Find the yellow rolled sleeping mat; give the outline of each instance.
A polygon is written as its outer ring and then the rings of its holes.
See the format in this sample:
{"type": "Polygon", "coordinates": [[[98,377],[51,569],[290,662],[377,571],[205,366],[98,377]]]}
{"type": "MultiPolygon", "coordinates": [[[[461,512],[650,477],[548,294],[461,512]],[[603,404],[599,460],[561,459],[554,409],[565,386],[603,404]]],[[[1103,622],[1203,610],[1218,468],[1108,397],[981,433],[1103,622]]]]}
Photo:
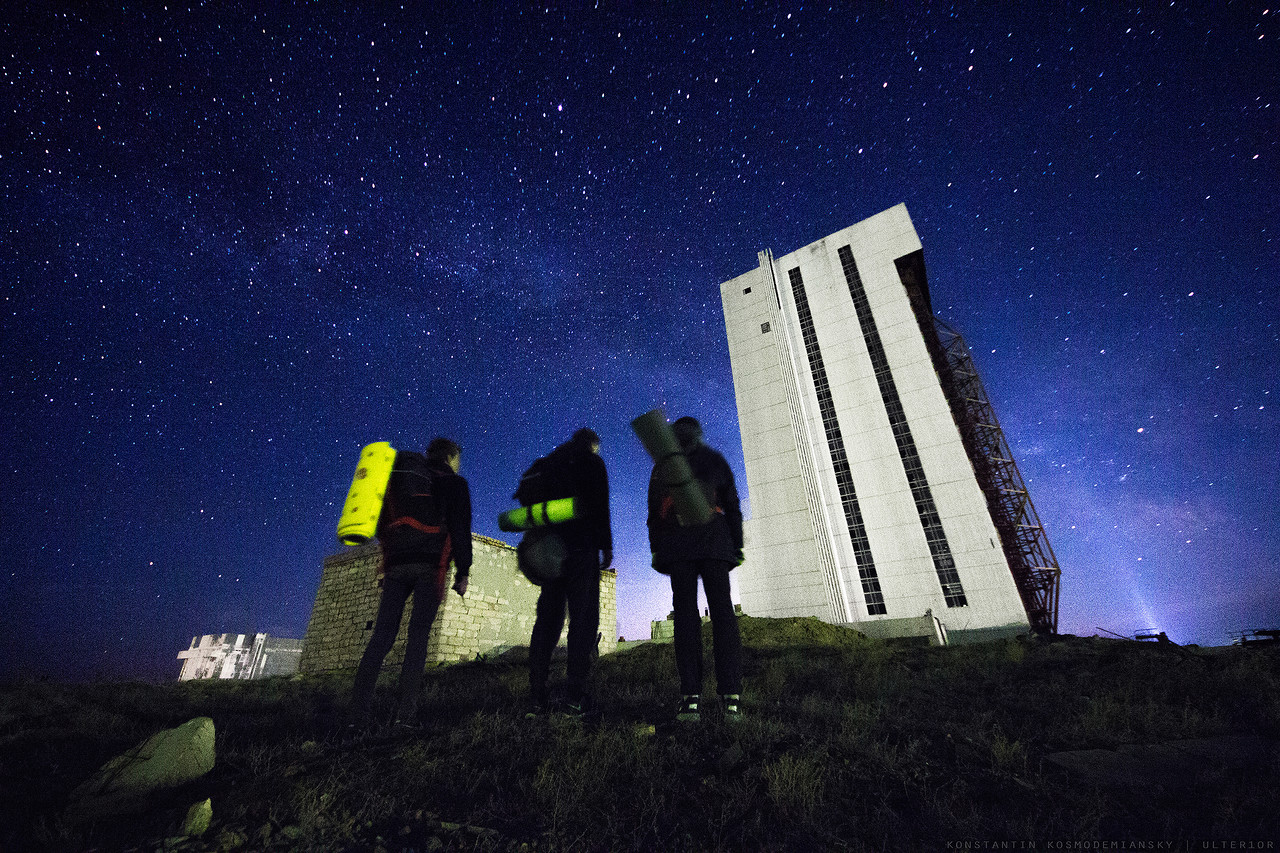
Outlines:
{"type": "Polygon", "coordinates": [[[374,538],[386,491],[396,456],[396,450],[387,442],[375,442],[363,448],[337,527],[337,537],[342,544],[350,546],[363,544],[374,538]]]}
{"type": "Polygon", "coordinates": [[[498,518],[499,529],[508,532],[525,531],[570,521],[578,517],[577,498],[570,497],[547,501],[527,507],[520,507],[501,513],[498,518]]]}

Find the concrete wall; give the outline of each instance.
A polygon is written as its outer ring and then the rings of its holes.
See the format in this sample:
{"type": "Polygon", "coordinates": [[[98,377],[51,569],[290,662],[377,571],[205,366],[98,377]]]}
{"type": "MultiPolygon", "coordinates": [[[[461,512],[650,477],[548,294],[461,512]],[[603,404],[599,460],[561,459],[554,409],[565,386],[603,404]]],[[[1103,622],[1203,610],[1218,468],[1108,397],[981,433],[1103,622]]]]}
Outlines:
{"type": "MultiPolygon", "coordinates": [[[[672,612],[663,620],[651,620],[651,635],[648,641],[639,641],[628,645],[632,646],[649,641],[658,642],[673,642],[675,634],[674,623],[674,613],[672,612]]],[[[705,632],[710,630],[711,620],[708,612],[705,611],[701,619],[705,632]]],[[[742,605],[734,605],[734,611],[737,616],[743,616],[742,605]]]]}
{"type": "Polygon", "coordinates": [[[854,623],[882,619],[920,619],[931,611],[949,632],[1027,625],[1026,616],[992,521],[893,261],[922,248],[903,204],[784,256],[774,258],[762,253],[760,268],[721,285],[751,506],[745,562],[738,579],[744,610],[763,616],[813,615],[828,621],[854,623]],[[967,598],[966,606],[947,607],[838,254],[845,245],[852,251],[897,392],[967,598]],[[888,613],[868,614],[803,339],[788,273],[797,267],[802,277],[872,556],[888,613]]]}
{"type": "MultiPolygon", "coordinates": [[[[534,620],[538,589],[517,570],[515,548],[495,539],[473,533],[473,560],[467,595],[462,599],[450,589],[433,625],[428,650],[428,663],[444,663],[472,659],[481,654],[496,654],[516,645],[527,645],[534,620]]],[[[304,642],[300,671],[313,672],[356,667],[372,632],[382,589],[376,573],[381,556],[377,544],[345,549],[324,559],[320,585],[304,642]]],[[[616,574],[606,570],[601,576],[601,654],[613,651],[617,645],[616,574]]],[[[397,640],[383,665],[387,667],[398,666],[402,660],[408,623],[413,601],[406,608],[397,640]]],[[[452,566],[448,584],[453,582],[452,566]]]]}
{"type": "Polygon", "coordinates": [[[791,330],[778,305],[779,295],[765,255],[761,254],[762,266],[721,286],[751,511],[744,525],[746,563],[736,572],[741,600],[749,612],[778,617],[817,615],[829,621],[844,621],[844,610],[832,596],[830,585],[836,571],[826,520],[812,511],[820,501],[812,457],[812,442],[801,440],[807,429],[793,368],[791,330]]]}

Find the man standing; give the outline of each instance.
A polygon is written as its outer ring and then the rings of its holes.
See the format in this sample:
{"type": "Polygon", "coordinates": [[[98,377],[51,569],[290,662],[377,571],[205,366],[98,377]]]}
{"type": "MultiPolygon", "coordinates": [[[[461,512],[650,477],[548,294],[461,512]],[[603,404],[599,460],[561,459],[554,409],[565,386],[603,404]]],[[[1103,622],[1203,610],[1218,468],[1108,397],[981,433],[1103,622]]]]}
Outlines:
{"type": "Polygon", "coordinates": [[[741,638],[730,594],[729,572],[742,562],[743,535],[742,516],[733,473],[722,455],[705,444],[700,423],[692,417],[682,417],[671,426],[695,477],[714,513],[706,524],[684,526],[677,517],[674,500],[659,474],[659,465],[655,465],[648,492],[648,524],[654,569],[669,576],[673,593],[674,645],[684,702],[677,716],[682,721],[700,720],[700,696],[703,682],[702,625],[698,610],[697,583],[701,576],[712,622],[717,685],[723,699],[726,720],[740,719],[740,697],[742,681],[741,638]]]}
{"type": "Polygon", "coordinates": [[[588,679],[597,642],[599,616],[600,572],[611,565],[613,559],[607,469],[599,454],[600,438],[592,429],[583,428],[574,433],[571,439],[551,452],[555,464],[563,466],[578,506],[578,517],[556,526],[555,532],[562,539],[567,553],[561,577],[541,584],[530,644],[530,677],[531,697],[535,713],[546,710],[549,698],[547,687],[551,657],[561,635],[567,605],[569,620],[566,701],[570,713],[581,714],[589,709],[588,679]]]}
{"type": "Polygon", "coordinates": [[[426,457],[414,452],[397,452],[376,533],[381,544],[384,574],[382,594],[373,632],[357,670],[352,696],[355,713],[365,715],[371,709],[375,685],[383,661],[394,644],[409,595],[414,599],[401,673],[396,721],[409,725],[416,713],[431,627],[443,599],[450,560],[456,567],[454,591],[465,597],[472,560],[471,505],[468,482],[459,475],[461,447],[449,438],[436,438],[428,445],[426,457]]]}

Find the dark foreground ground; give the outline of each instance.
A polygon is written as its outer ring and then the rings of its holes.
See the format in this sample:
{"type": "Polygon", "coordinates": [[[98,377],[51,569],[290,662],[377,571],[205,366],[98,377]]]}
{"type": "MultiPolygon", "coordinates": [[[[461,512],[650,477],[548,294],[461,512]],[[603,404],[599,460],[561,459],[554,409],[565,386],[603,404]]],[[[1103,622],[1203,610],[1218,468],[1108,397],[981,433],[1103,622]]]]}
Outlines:
{"type": "Polygon", "coordinates": [[[747,653],[747,717],[730,725],[713,713],[696,726],[674,723],[677,688],[671,647],[651,644],[601,659],[596,670],[597,718],[524,717],[525,668],[513,658],[456,665],[427,673],[419,729],[404,730],[378,722],[353,730],[344,725],[350,674],[244,683],[62,685],[23,682],[0,687],[0,851],[53,850],[676,850],[1275,849],[1279,833],[1280,653],[1264,648],[1195,649],[1095,638],[1026,639],[938,649],[887,644],[809,619],[743,619],[747,653]],[[203,779],[154,799],[144,812],[77,822],[65,817],[70,792],[109,759],[154,733],[197,716],[211,716],[216,724],[217,764],[203,779]],[[188,805],[209,797],[213,822],[199,839],[177,835],[188,805]]]}

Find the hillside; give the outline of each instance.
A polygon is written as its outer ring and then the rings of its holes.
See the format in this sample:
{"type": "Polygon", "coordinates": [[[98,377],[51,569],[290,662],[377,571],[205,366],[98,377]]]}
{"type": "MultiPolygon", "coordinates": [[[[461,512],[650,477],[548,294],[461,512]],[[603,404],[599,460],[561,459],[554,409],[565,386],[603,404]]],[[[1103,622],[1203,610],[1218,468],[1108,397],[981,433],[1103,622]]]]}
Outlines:
{"type": "Polygon", "coordinates": [[[66,685],[21,682],[0,687],[0,850],[151,849],[192,850],[934,850],[958,843],[1120,841],[1262,840],[1280,837],[1273,796],[1280,787],[1280,678],[1275,650],[1236,647],[1210,650],[1092,638],[1033,639],[944,648],[887,644],[809,619],[743,619],[748,717],[734,726],[713,717],[691,727],[672,720],[678,691],[671,646],[650,644],[601,659],[595,672],[600,716],[586,721],[556,716],[524,718],[525,668],[513,657],[430,670],[425,681],[421,727],[411,731],[380,724],[348,729],[344,713],[350,675],[251,682],[66,685]],[[105,762],[158,730],[208,715],[216,725],[217,765],[209,775],[157,800],[142,814],[74,825],[62,817],[69,793],[105,762]],[[187,805],[209,797],[213,822],[200,839],[174,838],[187,805]]]}

